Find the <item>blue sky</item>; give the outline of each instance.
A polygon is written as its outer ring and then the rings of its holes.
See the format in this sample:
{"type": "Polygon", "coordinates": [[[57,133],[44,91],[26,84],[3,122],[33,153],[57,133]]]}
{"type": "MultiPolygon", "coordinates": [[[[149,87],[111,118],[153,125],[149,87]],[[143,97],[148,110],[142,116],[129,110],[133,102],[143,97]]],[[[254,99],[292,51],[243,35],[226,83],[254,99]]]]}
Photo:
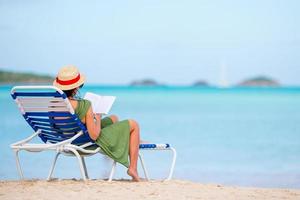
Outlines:
{"type": "Polygon", "coordinates": [[[229,84],[235,84],[246,78],[258,75],[268,75],[287,85],[300,85],[300,1],[294,0],[254,0],[250,1],[212,0],[186,0],[182,1],[168,0],[103,1],[99,0],[73,1],[0,0],[0,68],[22,71],[27,71],[55,75],[60,67],[67,64],[75,64],[86,75],[89,83],[112,84],[126,84],[137,79],[152,78],[162,83],[184,85],[191,84],[197,80],[206,80],[213,84],[219,84],[222,68],[226,71],[226,78],[229,84]]]}

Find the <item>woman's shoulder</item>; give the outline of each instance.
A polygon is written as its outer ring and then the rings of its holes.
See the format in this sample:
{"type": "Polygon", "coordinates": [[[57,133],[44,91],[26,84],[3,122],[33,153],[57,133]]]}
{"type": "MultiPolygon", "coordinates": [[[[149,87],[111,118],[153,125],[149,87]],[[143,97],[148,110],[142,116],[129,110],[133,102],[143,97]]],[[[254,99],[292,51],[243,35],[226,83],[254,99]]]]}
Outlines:
{"type": "Polygon", "coordinates": [[[78,99],[77,102],[77,106],[75,110],[75,113],[78,115],[79,119],[83,119],[86,114],[91,106],[91,102],[87,100],[83,99],[78,99]]]}
{"type": "Polygon", "coordinates": [[[77,100],[78,104],[78,108],[80,105],[80,107],[84,107],[89,108],[91,106],[91,102],[89,100],[83,99],[79,99],[77,100]]]}
{"type": "Polygon", "coordinates": [[[79,99],[76,101],[83,103],[91,104],[91,102],[89,100],[85,99],[79,99]]]}

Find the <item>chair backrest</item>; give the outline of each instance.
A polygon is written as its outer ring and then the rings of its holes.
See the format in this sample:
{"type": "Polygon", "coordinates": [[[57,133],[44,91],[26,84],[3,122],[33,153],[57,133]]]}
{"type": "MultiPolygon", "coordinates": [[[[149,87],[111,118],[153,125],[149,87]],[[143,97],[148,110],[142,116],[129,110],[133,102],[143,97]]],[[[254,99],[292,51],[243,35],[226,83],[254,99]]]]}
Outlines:
{"type": "Polygon", "coordinates": [[[14,86],[11,91],[11,95],[17,104],[24,118],[32,128],[36,131],[40,131],[39,137],[45,142],[55,143],[63,141],[69,139],[75,135],[80,131],[84,132],[81,136],[72,142],[74,144],[81,144],[92,141],[85,126],[74,112],[74,111],[68,99],[64,93],[59,89],[53,86],[14,86]]]}

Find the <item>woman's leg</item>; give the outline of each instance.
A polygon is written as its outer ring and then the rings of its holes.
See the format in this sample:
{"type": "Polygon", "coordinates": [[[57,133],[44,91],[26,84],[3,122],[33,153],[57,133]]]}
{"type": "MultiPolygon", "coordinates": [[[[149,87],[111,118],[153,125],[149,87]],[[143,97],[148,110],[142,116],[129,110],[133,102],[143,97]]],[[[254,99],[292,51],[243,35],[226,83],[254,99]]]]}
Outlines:
{"type": "Polygon", "coordinates": [[[127,172],[132,178],[133,181],[139,181],[139,178],[137,170],[137,163],[138,159],[139,151],[140,135],[139,126],[137,122],[133,120],[129,120],[130,128],[130,134],[129,149],[130,165],[127,172]]]}

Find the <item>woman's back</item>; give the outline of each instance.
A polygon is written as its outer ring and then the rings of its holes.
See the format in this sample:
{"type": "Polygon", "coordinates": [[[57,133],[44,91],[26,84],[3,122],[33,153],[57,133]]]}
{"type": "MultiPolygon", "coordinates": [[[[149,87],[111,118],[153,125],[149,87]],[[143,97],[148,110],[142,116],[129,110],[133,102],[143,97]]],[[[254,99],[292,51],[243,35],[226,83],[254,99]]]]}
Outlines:
{"type": "Polygon", "coordinates": [[[70,102],[75,112],[75,114],[77,114],[79,119],[85,124],[86,122],[85,117],[88,111],[88,110],[91,106],[91,105],[90,101],[83,99],[76,100],[74,99],[70,99],[70,102]]]}

